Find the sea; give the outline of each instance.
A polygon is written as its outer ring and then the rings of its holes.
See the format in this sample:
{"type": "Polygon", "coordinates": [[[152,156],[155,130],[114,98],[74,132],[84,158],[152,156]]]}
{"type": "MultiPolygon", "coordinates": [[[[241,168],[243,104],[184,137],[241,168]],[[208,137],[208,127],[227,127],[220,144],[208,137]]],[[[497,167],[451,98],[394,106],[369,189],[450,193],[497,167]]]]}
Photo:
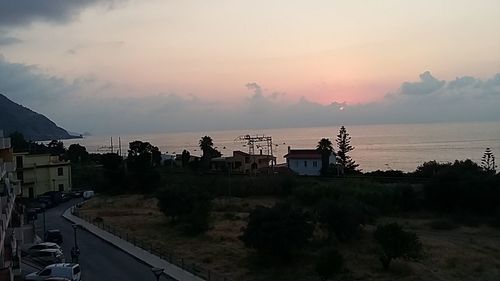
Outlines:
{"type": "MultiPolygon", "coordinates": [[[[500,160],[500,122],[471,122],[465,123],[398,124],[376,125],[356,125],[346,126],[347,131],[350,135],[352,145],[355,149],[349,153],[363,171],[390,170],[414,171],[418,166],[427,161],[434,160],[441,162],[470,159],[480,164],[485,149],[489,147],[500,160]]],[[[232,155],[233,150],[249,151],[249,147],[245,141],[238,140],[240,136],[270,136],[272,140],[273,153],[277,158],[277,163],[285,163],[283,156],[287,153],[288,147],[295,149],[314,149],[321,138],[329,138],[335,145],[335,139],[340,126],[324,127],[257,129],[196,132],[164,133],[129,135],[103,135],[87,136],[81,139],[64,140],[65,146],[75,143],[85,146],[88,152],[94,153],[119,152],[126,156],[129,142],[136,140],[146,141],[158,147],[164,153],[172,155],[181,153],[184,149],[189,151],[192,155],[201,155],[198,144],[201,137],[205,135],[212,137],[215,147],[226,156],[232,155]]],[[[265,141],[254,146],[255,153],[267,153],[267,145],[265,141]]]]}

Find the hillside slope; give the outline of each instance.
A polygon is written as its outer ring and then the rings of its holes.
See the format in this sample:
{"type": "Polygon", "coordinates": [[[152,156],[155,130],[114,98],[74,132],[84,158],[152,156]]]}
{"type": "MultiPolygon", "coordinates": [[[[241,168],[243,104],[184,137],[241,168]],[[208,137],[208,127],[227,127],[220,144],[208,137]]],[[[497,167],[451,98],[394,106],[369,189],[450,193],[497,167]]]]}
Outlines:
{"type": "Polygon", "coordinates": [[[7,135],[15,131],[21,132],[27,140],[43,140],[62,139],[75,138],[75,136],[70,135],[66,130],[58,126],[52,121],[43,115],[33,111],[12,101],[0,93],[0,129],[4,131],[5,135],[7,135]]]}

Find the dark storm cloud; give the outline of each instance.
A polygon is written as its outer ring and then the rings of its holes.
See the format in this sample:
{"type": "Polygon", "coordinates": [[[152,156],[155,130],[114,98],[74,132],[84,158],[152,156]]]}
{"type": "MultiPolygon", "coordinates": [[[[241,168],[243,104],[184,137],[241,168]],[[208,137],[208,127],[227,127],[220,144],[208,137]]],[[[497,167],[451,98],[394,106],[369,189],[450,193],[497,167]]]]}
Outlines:
{"type": "Polygon", "coordinates": [[[139,97],[108,83],[103,83],[97,79],[89,77],[68,81],[56,76],[48,75],[36,66],[11,63],[0,57],[0,91],[13,100],[46,115],[58,124],[72,131],[80,132],[89,131],[96,134],[125,133],[145,133],[183,131],[200,131],[229,129],[327,126],[359,124],[408,123],[422,122],[475,121],[500,120],[500,73],[486,80],[468,76],[460,77],[448,82],[436,79],[428,72],[421,74],[419,82],[404,82],[398,90],[380,101],[368,104],[348,105],[344,103],[334,103],[324,105],[302,98],[295,102],[288,102],[286,94],[270,92],[254,81],[245,85],[249,93],[241,105],[230,105],[202,99],[192,94],[186,95],[175,93],[158,94],[139,97]]]}
{"type": "Polygon", "coordinates": [[[29,24],[35,21],[44,21],[64,23],[69,21],[78,14],[85,8],[91,5],[98,4],[102,4],[112,8],[114,1],[108,0],[0,0],[0,26],[16,26],[29,24]]]}

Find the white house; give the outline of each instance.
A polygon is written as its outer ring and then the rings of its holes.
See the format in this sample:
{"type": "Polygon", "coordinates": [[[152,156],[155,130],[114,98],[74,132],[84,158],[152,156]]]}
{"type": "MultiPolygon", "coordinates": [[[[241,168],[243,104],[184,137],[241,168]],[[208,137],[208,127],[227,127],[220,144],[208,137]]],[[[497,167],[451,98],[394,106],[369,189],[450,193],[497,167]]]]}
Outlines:
{"type": "MultiPolygon", "coordinates": [[[[289,146],[288,152],[285,156],[288,168],[293,171],[299,175],[307,175],[316,176],[320,175],[320,173],[322,166],[322,157],[320,152],[315,149],[292,149],[291,150],[289,146]]],[[[329,160],[329,164],[336,164],[336,156],[333,151],[329,160]]]]}

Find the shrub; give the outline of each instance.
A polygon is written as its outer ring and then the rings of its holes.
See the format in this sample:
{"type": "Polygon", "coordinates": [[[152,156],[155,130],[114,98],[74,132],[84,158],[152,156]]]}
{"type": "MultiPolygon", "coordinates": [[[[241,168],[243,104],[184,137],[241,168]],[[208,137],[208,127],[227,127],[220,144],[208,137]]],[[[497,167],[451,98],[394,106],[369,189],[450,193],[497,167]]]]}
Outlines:
{"type": "Polygon", "coordinates": [[[171,217],[173,223],[185,223],[185,231],[196,233],[201,232],[208,229],[211,206],[211,198],[208,192],[202,187],[187,185],[183,186],[179,185],[172,185],[160,190],[157,194],[159,208],[167,217],[171,217]]]}
{"type": "Polygon", "coordinates": [[[363,225],[371,219],[371,216],[368,212],[366,206],[359,202],[354,200],[345,200],[341,201],[328,199],[325,199],[317,206],[316,211],[318,221],[324,225],[328,230],[330,239],[334,233],[338,239],[342,241],[348,240],[358,235],[361,225],[363,225]]]}
{"type": "Polygon", "coordinates": [[[379,225],[374,233],[374,237],[380,246],[381,250],[379,258],[384,269],[387,270],[391,261],[397,258],[417,258],[421,255],[422,249],[422,245],[416,233],[403,230],[401,225],[397,223],[390,223],[383,225],[379,225]]]}
{"type": "Polygon", "coordinates": [[[323,249],[319,256],[315,266],[316,273],[320,276],[320,280],[325,281],[331,278],[340,272],[344,264],[344,260],[341,254],[334,248],[330,248],[323,249]]]}
{"type": "Polygon", "coordinates": [[[283,258],[288,258],[293,251],[302,249],[306,244],[311,236],[314,228],[312,224],[308,222],[305,215],[301,210],[292,208],[289,204],[278,204],[271,208],[263,207],[258,207],[251,212],[249,216],[249,220],[248,224],[240,238],[244,242],[245,246],[256,249],[261,254],[272,256],[277,256],[283,258]]]}

